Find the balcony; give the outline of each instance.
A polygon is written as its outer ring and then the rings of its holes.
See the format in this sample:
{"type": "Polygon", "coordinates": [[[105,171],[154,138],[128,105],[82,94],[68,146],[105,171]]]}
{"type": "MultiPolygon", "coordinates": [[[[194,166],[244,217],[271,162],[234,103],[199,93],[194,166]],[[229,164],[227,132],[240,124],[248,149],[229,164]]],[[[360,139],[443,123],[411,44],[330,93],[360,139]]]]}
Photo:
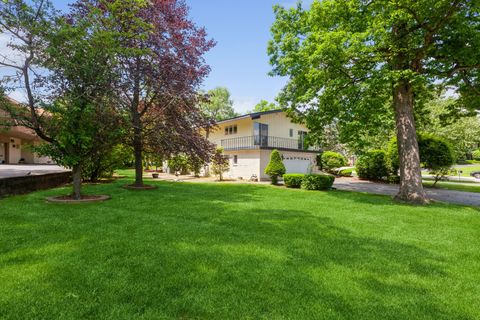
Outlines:
{"type": "Polygon", "coordinates": [[[303,139],[293,139],[270,136],[243,136],[245,137],[240,137],[225,139],[221,140],[221,147],[226,151],[242,150],[261,149],[268,149],[291,150],[311,152],[317,152],[320,150],[313,147],[309,147],[304,143],[303,139]]]}

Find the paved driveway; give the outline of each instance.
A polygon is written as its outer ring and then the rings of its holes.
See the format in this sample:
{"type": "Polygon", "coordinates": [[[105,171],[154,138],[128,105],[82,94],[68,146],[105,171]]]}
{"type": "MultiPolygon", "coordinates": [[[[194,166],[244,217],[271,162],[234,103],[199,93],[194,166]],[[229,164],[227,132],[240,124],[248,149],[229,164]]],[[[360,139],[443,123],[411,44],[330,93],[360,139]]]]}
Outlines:
{"type": "Polygon", "coordinates": [[[55,165],[12,165],[0,164],[0,179],[11,177],[25,176],[28,175],[39,175],[51,173],[63,172],[68,170],[62,167],[55,165]]]}
{"type": "MultiPolygon", "coordinates": [[[[393,196],[398,192],[398,185],[386,184],[365,181],[354,178],[337,178],[333,186],[339,190],[354,191],[393,196]]],[[[437,189],[425,188],[426,192],[429,198],[439,201],[474,206],[480,207],[480,193],[456,191],[441,189],[437,189]]]]}

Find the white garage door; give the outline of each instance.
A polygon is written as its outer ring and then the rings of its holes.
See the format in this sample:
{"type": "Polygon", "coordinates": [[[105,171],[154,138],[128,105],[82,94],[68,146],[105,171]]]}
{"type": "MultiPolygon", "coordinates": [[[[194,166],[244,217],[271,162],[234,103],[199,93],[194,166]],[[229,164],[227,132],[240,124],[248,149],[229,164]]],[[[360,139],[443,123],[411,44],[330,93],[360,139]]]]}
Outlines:
{"type": "Polygon", "coordinates": [[[302,160],[296,159],[292,160],[286,159],[283,162],[285,166],[287,174],[288,173],[304,173],[302,174],[308,173],[310,162],[309,160],[302,160]]]}

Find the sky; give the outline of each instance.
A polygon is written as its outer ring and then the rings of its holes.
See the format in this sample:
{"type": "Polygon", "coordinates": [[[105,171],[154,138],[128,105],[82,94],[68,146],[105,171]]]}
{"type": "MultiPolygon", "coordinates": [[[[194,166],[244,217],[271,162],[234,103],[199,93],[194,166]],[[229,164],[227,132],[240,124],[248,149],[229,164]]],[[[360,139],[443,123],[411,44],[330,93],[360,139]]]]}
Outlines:
{"type": "MultiPolygon", "coordinates": [[[[211,66],[211,72],[204,82],[202,89],[207,90],[220,86],[228,88],[231,94],[235,110],[241,113],[252,109],[262,99],[272,102],[286,82],[284,78],[268,76],[268,73],[271,69],[267,52],[267,48],[270,37],[270,28],[274,20],[273,5],[278,4],[288,7],[294,6],[297,1],[293,0],[186,0],[189,7],[192,20],[199,26],[205,27],[209,36],[217,42],[216,46],[206,54],[206,62],[211,66]]],[[[53,0],[54,6],[61,10],[67,10],[69,1],[53,0]]],[[[0,52],[5,50],[4,41],[0,38],[0,52]]],[[[11,96],[18,100],[23,100],[18,92],[11,96]]],[[[311,0],[307,0],[303,2],[311,3],[311,0]]]]}

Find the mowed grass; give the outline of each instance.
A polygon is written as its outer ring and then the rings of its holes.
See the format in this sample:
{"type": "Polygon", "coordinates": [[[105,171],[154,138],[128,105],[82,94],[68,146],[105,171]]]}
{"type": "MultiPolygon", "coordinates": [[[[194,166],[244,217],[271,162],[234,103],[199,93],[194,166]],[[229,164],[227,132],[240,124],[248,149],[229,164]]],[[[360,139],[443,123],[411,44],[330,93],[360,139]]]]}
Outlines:
{"type": "Polygon", "coordinates": [[[154,182],[159,188],[153,191],[129,191],[121,188],[126,179],[107,185],[87,186],[86,193],[111,194],[112,200],[98,204],[67,205],[44,203],[44,196],[67,193],[69,189],[57,189],[0,200],[0,319],[480,319],[480,209],[438,204],[422,207],[396,204],[387,197],[337,191],[323,192],[292,190],[264,185],[207,184],[154,182]]]}
{"type": "Polygon", "coordinates": [[[433,181],[428,181],[424,180],[423,183],[424,186],[430,188],[434,188],[444,189],[458,191],[472,192],[476,193],[480,193],[480,183],[470,182],[472,183],[464,182],[460,182],[440,181],[433,187],[433,181]]]}
{"type": "Polygon", "coordinates": [[[460,166],[454,168],[458,170],[460,170],[463,172],[459,175],[466,177],[471,177],[471,172],[478,171],[480,171],[480,164],[476,164],[478,165],[460,166]]]}

